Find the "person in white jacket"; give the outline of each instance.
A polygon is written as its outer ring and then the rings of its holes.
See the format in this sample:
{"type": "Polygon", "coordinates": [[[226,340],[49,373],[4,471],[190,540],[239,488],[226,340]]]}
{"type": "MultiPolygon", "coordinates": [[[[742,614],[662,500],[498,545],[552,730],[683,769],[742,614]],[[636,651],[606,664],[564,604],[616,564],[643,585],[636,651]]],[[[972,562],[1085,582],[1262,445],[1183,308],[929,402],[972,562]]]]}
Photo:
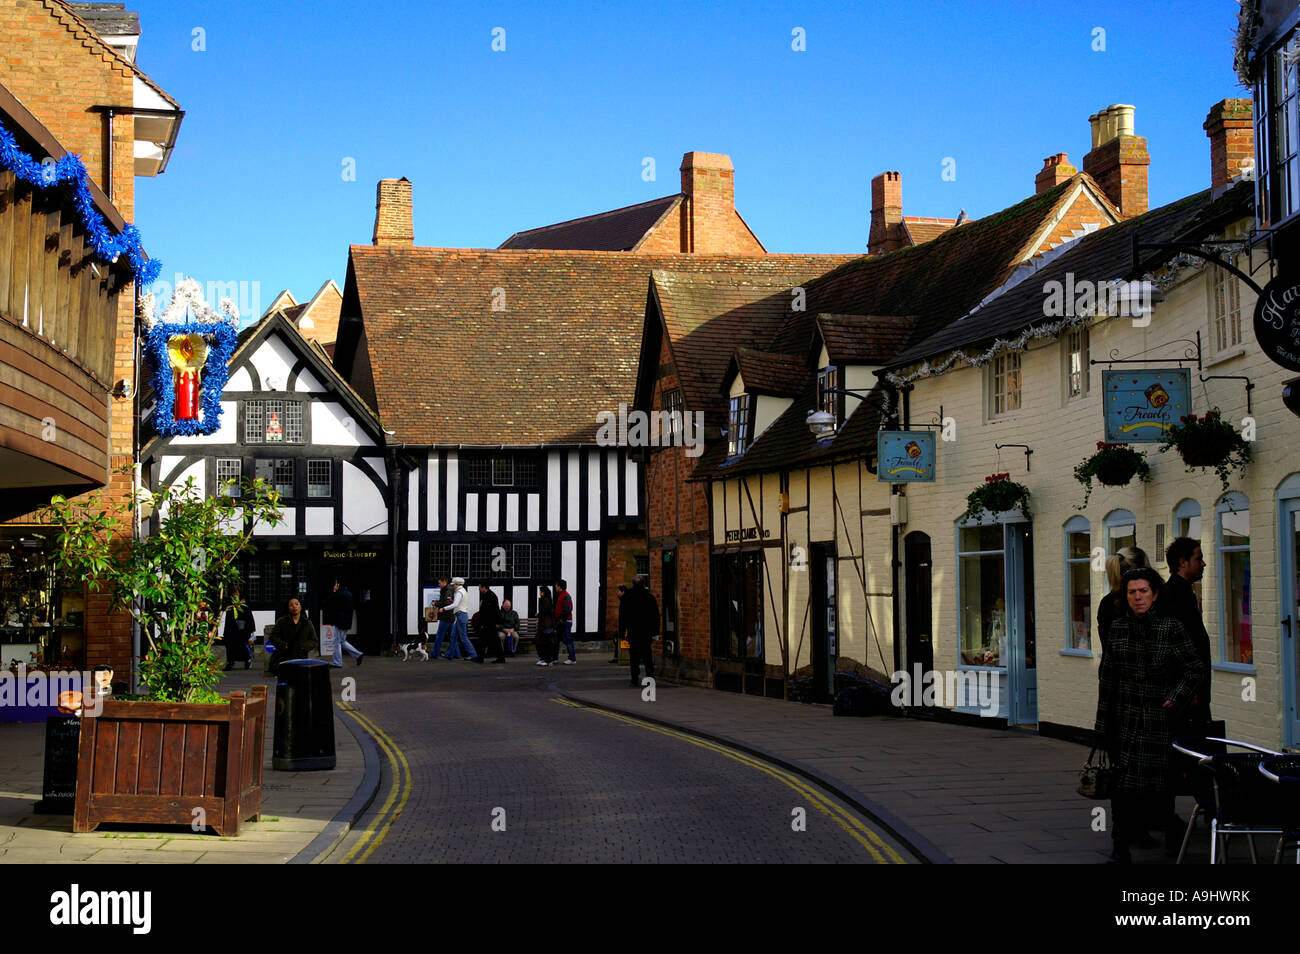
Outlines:
{"type": "Polygon", "coordinates": [[[455,615],[450,637],[447,658],[454,659],[461,658],[460,646],[465,646],[465,658],[472,660],[476,659],[477,655],[468,636],[468,622],[467,599],[464,579],[456,576],[451,582],[453,588],[452,601],[445,609],[455,615]]]}

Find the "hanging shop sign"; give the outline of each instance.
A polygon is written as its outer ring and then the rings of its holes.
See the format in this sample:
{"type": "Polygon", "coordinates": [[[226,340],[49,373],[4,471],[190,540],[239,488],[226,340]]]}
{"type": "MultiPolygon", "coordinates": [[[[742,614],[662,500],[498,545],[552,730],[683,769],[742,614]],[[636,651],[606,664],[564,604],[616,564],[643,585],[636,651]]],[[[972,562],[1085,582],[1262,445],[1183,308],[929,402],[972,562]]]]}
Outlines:
{"type": "Polygon", "coordinates": [[[1276,277],[1266,285],[1257,299],[1254,315],[1254,334],[1263,353],[1273,362],[1292,371],[1300,371],[1300,278],[1286,274],[1276,277]]]}
{"type": "Polygon", "coordinates": [[[877,436],[877,482],[895,483],[935,481],[936,449],[936,434],[931,430],[902,431],[881,430],[877,436]]]}
{"type": "Polygon", "coordinates": [[[1107,370],[1102,372],[1105,441],[1109,443],[1162,442],[1169,428],[1183,417],[1192,413],[1190,370],[1185,368],[1138,370],[1107,370]]]}

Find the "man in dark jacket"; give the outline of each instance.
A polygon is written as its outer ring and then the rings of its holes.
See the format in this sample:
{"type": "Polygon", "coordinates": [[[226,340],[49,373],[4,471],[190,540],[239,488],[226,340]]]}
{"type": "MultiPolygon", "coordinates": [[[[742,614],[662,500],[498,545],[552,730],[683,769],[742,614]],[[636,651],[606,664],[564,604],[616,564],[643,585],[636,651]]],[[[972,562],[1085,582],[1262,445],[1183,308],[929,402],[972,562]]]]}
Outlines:
{"type": "Polygon", "coordinates": [[[363,654],[346,640],[353,623],[355,604],[353,596],[341,579],[335,579],[333,592],[326,602],[322,621],[334,628],[334,640],[332,666],[337,668],[342,666],[342,655],[344,651],[356,658],[358,667],[362,662],[363,654]]]}
{"type": "Polygon", "coordinates": [[[277,620],[271,638],[276,649],[268,665],[271,672],[276,673],[279,664],[287,660],[310,658],[310,654],[318,646],[318,638],[314,625],[303,611],[300,600],[296,597],[289,599],[286,613],[277,620]]]}
{"type": "Polygon", "coordinates": [[[638,575],[634,580],[633,587],[625,596],[622,602],[622,614],[630,645],[630,686],[640,687],[640,668],[644,659],[646,675],[653,678],[654,672],[651,644],[655,635],[659,634],[659,607],[657,601],[647,588],[645,575],[638,575]]]}
{"type": "Polygon", "coordinates": [[[629,587],[620,584],[617,588],[619,605],[617,619],[617,630],[613,650],[613,655],[610,662],[616,664],[620,661],[619,654],[622,640],[626,638],[626,615],[624,607],[624,603],[629,587]]]}
{"type": "Polygon", "coordinates": [[[490,651],[494,656],[493,663],[505,663],[504,647],[498,633],[498,628],[500,617],[500,608],[498,598],[494,592],[490,590],[486,584],[480,584],[480,604],[477,616],[481,641],[480,652],[475,661],[481,664],[490,651]]]}
{"type": "Polygon", "coordinates": [[[1191,724],[1202,724],[1211,721],[1210,706],[1211,659],[1210,642],[1192,585],[1201,580],[1206,566],[1199,541],[1186,537],[1178,537],[1170,543],[1165,552],[1170,573],[1160,612],[1179,621],[1195,647],[1204,667],[1204,677],[1196,692],[1196,697],[1186,713],[1191,724]]]}

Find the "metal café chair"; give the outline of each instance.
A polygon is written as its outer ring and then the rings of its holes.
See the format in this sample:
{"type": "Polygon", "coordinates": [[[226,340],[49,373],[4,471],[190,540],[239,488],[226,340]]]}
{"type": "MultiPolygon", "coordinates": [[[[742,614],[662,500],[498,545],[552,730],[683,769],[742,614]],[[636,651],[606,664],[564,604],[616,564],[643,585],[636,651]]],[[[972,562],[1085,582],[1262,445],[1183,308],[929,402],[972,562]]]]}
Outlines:
{"type": "Polygon", "coordinates": [[[1266,790],[1257,769],[1264,758],[1281,754],[1272,750],[1236,740],[1216,737],[1184,736],[1174,740],[1173,747],[1178,754],[1195,760],[1196,770],[1191,773],[1190,785],[1196,804],[1188,823],[1176,863],[1183,862],[1196,818],[1203,813],[1210,819],[1210,864],[1219,863],[1220,848],[1225,856],[1229,837],[1234,834],[1248,834],[1252,861],[1258,861],[1253,834],[1281,834],[1280,819],[1281,807],[1276,790],[1266,790]],[[1228,752],[1229,746],[1244,751],[1228,752]]]}
{"type": "Polygon", "coordinates": [[[1273,784],[1280,786],[1283,831],[1278,841],[1274,856],[1274,864],[1280,864],[1284,851],[1290,842],[1296,849],[1296,863],[1300,865],[1300,755],[1284,755],[1263,759],[1259,766],[1259,772],[1273,784]]]}

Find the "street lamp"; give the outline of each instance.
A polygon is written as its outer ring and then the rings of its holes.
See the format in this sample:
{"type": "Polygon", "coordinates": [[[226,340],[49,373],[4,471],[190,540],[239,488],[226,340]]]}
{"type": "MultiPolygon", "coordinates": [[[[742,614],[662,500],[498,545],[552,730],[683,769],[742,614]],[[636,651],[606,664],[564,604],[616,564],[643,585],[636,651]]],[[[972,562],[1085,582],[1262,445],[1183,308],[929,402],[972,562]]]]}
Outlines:
{"type": "MultiPolygon", "coordinates": [[[[821,440],[834,434],[838,428],[836,415],[826,411],[809,409],[806,419],[806,423],[811,433],[816,439],[821,440]]],[[[819,396],[827,394],[847,394],[865,402],[871,392],[845,388],[828,388],[819,388],[819,396]]]]}

